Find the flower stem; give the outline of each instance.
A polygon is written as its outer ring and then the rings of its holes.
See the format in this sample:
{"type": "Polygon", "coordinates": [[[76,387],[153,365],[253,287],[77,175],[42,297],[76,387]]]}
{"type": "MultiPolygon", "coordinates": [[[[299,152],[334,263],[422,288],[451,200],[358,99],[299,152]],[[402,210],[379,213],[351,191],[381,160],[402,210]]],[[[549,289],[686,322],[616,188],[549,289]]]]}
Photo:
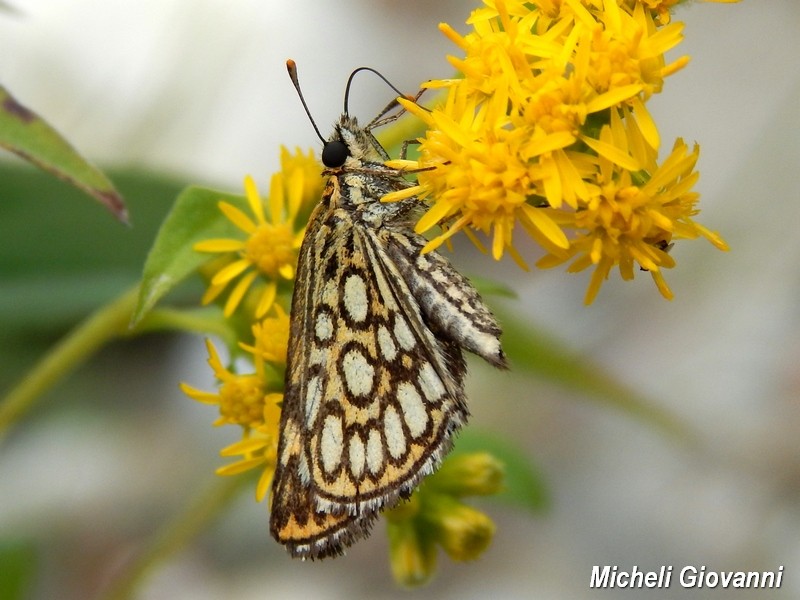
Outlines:
{"type": "Polygon", "coordinates": [[[14,424],[33,408],[37,400],[60,380],[73,371],[90,357],[100,348],[111,340],[125,333],[138,295],[138,286],[127,291],[83,321],[47,352],[39,361],[17,384],[0,403],[0,440],[14,424]]]}
{"type": "Polygon", "coordinates": [[[105,600],[125,600],[132,597],[138,587],[152,570],[183,548],[202,531],[204,527],[226,507],[242,486],[252,483],[252,477],[240,476],[236,477],[215,478],[211,486],[201,495],[195,498],[190,506],[176,519],[164,527],[154,538],[148,547],[112,584],[111,588],[104,595],[105,600]]]}

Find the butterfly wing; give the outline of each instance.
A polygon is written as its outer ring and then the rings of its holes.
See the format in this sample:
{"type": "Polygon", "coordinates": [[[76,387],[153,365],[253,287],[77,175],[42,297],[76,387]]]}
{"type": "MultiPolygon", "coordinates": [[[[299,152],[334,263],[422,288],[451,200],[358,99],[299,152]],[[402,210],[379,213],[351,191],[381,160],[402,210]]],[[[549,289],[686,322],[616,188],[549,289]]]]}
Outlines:
{"type": "Polygon", "coordinates": [[[319,507],[333,513],[361,514],[392,505],[399,497],[407,496],[423,476],[433,471],[450,444],[451,435],[468,417],[463,392],[464,363],[458,346],[443,338],[438,341],[424,320],[418,304],[397,267],[385,251],[378,232],[355,221],[343,228],[330,254],[320,257],[319,272],[337,275],[321,280],[314,314],[309,315],[316,344],[322,331],[329,349],[315,354],[322,362],[316,363],[312,352],[307,368],[312,380],[308,388],[309,426],[305,440],[311,488],[319,507]]]}
{"type": "Polygon", "coordinates": [[[324,276],[314,267],[319,264],[320,256],[330,251],[330,243],[339,232],[334,222],[328,222],[330,193],[329,189],[322,202],[311,215],[304,240],[300,250],[292,306],[292,316],[287,364],[287,375],[281,417],[278,456],[272,489],[270,528],[272,536],[287,547],[292,556],[319,558],[341,554],[342,548],[367,533],[373,515],[353,515],[320,511],[318,507],[309,480],[308,458],[305,452],[310,426],[308,399],[312,396],[323,371],[326,353],[314,340],[323,333],[314,331],[310,315],[314,313],[315,299],[324,276]]]}

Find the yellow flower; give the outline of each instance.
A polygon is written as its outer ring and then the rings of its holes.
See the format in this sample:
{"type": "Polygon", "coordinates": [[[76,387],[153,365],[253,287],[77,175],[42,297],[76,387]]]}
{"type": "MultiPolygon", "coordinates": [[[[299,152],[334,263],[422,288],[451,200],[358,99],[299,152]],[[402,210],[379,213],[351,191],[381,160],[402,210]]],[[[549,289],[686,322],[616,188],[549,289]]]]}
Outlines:
{"type": "Polygon", "coordinates": [[[263,319],[252,326],[254,341],[252,346],[240,342],[240,347],[268,362],[280,366],[285,366],[287,354],[290,325],[289,317],[281,306],[277,302],[274,306],[276,316],[263,319]]]}
{"type": "Polygon", "coordinates": [[[229,317],[240,304],[245,294],[259,277],[264,281],[255,311],[257,319],[266,314],[274,302],[279,280],[291,280],[294,276],[298,252],[304,233],[304,228],[298,225],[298,214],[307,213],[308,206],[318,201],[322,182],[319,165],[312,171],[310,167],[311,159],[298,151],[296,159],[290,156],[284,147],[282,151],[282,171],[273,175],[267,212],[252,177],[247,176],[244,182],[247,200],[252,217],[228,202],[220,201],[219,207],[226,217],[248,237],[244,239],[211,239],[195,244],[194,249],[201,252],[234,254],[236,258],[227,263],[214,274],[202,301],[205,305],[217,298],[234,280],[239,279],[231,290],[224,306],[224,314],[229,317]]]}
{"type": "MultiPolygon", "coordinates": [[[[223,449],[220,454],[225,457],[238,456],[239,460],[217,469],[218,475],[234,475],[256,468],[261,468],[262,472],[256,492],[259,501],[265,497],[274,474],[278,439],[278,431],[283,393],[270,391],[283,383],[273,381],[266,375],[262,355],[253,353],[254,373],[241,375],[232,372],[223,365],[218,353],[211,342],[206,340],[209,357],[209,363],[220,385],[217,393],[205,392],[183,383],[179,386],[188,397],[203,403],[217,405],[220,413],[219,418],[214,422],[215,426],[231,424],[242,427],[242,439],[223,449]]],[[[255,347],[263,347],[265,342],[257,337],[255,347]]],[[[285,344],[283,350],[285,356],[285,344]]]]}
{"type": "Polygon", "coordinates": [[[305,155],[300,148],[295,148],[295,154],[290,153],[286,147],[282,146],[280,159],[283,188],[282,193],[286,195],[289,205],[289,212],[296,215],[297,222],[305,223],[309,214],[319,201],[321,197],[325,181],[321,174],[323,168],[313,150],[309,150],[305,155]]]}
{"type": "Polygon", "coordinates": [[[387,202],[414,196],[430,205],[415,227],[419,234],[440,226],[441,232],[432,237],[422,252],[432,250],[461,230],[482,249],[474,233],[478,231],[491,238],[492,255],[498,261],[507,251],[520,266],[527,268],[511,239],[518,224],[550,254],[542,264],[551,265],[579,256],[570,271],[596,264],[595,276],[586,299],[591,300],[611,267],[618,264],[626,280],[632,277],[633,262],[650,271],[663,295],[671,296],[658,268],[675,264],[666,252],[672,238],[705,236],[721,248],[723,241],[691,220],[698,195],[684,195],[681,201],[663,199],[681,186],[691,187],[686,172],[659,189],[651,181],[661,181],[660,173],[673,171],[674,165],[656,165],[660,133],[644,103],[662,89],[665,78],[687,65],[686,55],[667,64],[664,55],[682,41],[682,23],[660,24],[656,17],[672,3],[641,0],[555,0],[533,3],[510,0],[484,0],[485,6],[474,11],[468,21],[473,30],[463,37],[445,24],[439,29],[465,53],[464,58],[448,58],[464,77],[430,82],[426,86],[448,90],[444,103],[429,110],[401,98],[399,102],[428,126],[424,137],[419,139],[419,160],[389,160],[388,166],[418,174],[416,185],[382,197],[387,202]],[[578,231],[578,237],[568,238],[564,230],[578,231]],[[651,222],[655,213],[670,215],[651,222]]]}
{"type": "MultiPolygon", "coordinates": [[[[699,154],[698,145],[689,153],[685,143],[678,138],[670,156],[660,166],[650,165],[650,176],[646,172],[633,172],[602,156],[598,157],[598,184],[594,197],[577,211],[561,218],[564,224],[578,232],[578,236],[572,241],[569,255],[576,258],[568,270],[573,273],[594,265],[594,272],[585,299],[586,304],[592,302],[611,269],[617,266],[623,279],[629,280],[634,277],[636,265],[650,273],[662,295],[671,300],[672,294],[663,277],[661,269],[674,267],[674,261],[667,252],[673,239],[691,239],[703,236],[722,251],[728,247],[719,235],[694,222],[691,217],[696,213],[697,193],[690,191],[699,175],[693,170],[699,154]],[[638,181],[643,177],[647,179],[642,184],[638,181]]],[[[540,267],[552,267],[565,261],[563,257],[550,255],[539,261],[540,267]]],[[[609,144],[610,128],[605,127],[601,136],[602,141],[609,144]]]]}
{"type": "Polygon", "coordinates": [[[283,400],[283,394],[277,393],[272,393],[264,395],[264,407],[263,424],[255,429],[244,431],[241,440],[222,449],[219,454],[224,457],[239,456],[239,460],[216,469],[217,474],[223,476],[236,475],[254,469],[261,469],[261,474],[256,489],[256,499],[260,502],[265,498],[269,490],[274,474],[276,464],[278,437],[278,425],[280,421],[280,406],[283,400]]]}
{"type": "Polygon", "coordinates": [[[220,386],[218,393],[203,392],[184,383],[180,384],[183,392],[193,399],[206,404],[214,404],[218,406],[220,414],[219,418],[214,422],[215,426],[230,424],[238,425],[245,429],[254,429],[263,424],[263,402],[266,386],[263,369],[263,361],[256,361],[256,372],[248,375],[241,375],[231,372],[223,365],[219,355],[211,341],[206,339],[206,345],[209,356],[208,361],[220,386]]]}

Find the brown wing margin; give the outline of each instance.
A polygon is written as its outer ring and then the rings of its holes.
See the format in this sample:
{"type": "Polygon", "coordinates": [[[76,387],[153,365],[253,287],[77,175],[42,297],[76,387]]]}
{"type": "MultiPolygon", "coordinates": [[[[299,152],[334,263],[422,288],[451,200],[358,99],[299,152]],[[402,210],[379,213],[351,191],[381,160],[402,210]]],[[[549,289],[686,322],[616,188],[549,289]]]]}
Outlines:
{"type": "Polygon", "coordinates": [[[341,555],[345,548],[366,535],[377,514],[373,513],[365,515],[332,514],[317,511],[307,485],[302,484],[299,473],[298,457],[294,456],[286,464],[283,476],[273,491],[273,500],[271,509],[270,528],[272,536],[284,545],[293,557],[317,559],[341,555]]]}

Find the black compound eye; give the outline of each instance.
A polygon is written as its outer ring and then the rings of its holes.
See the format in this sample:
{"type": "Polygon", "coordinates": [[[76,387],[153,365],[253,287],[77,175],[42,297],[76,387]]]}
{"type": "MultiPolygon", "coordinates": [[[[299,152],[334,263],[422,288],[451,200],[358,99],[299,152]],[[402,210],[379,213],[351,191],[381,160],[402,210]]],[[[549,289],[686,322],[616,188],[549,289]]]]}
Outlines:
{"type": "Polygon", "coordinates": [[[337,168],[343,165],[349,155],[349,151],[347,146],[343,141],[333,140],[325,143],[322,153],[322,161],[325,166],[329,168],[337,168]]]}

